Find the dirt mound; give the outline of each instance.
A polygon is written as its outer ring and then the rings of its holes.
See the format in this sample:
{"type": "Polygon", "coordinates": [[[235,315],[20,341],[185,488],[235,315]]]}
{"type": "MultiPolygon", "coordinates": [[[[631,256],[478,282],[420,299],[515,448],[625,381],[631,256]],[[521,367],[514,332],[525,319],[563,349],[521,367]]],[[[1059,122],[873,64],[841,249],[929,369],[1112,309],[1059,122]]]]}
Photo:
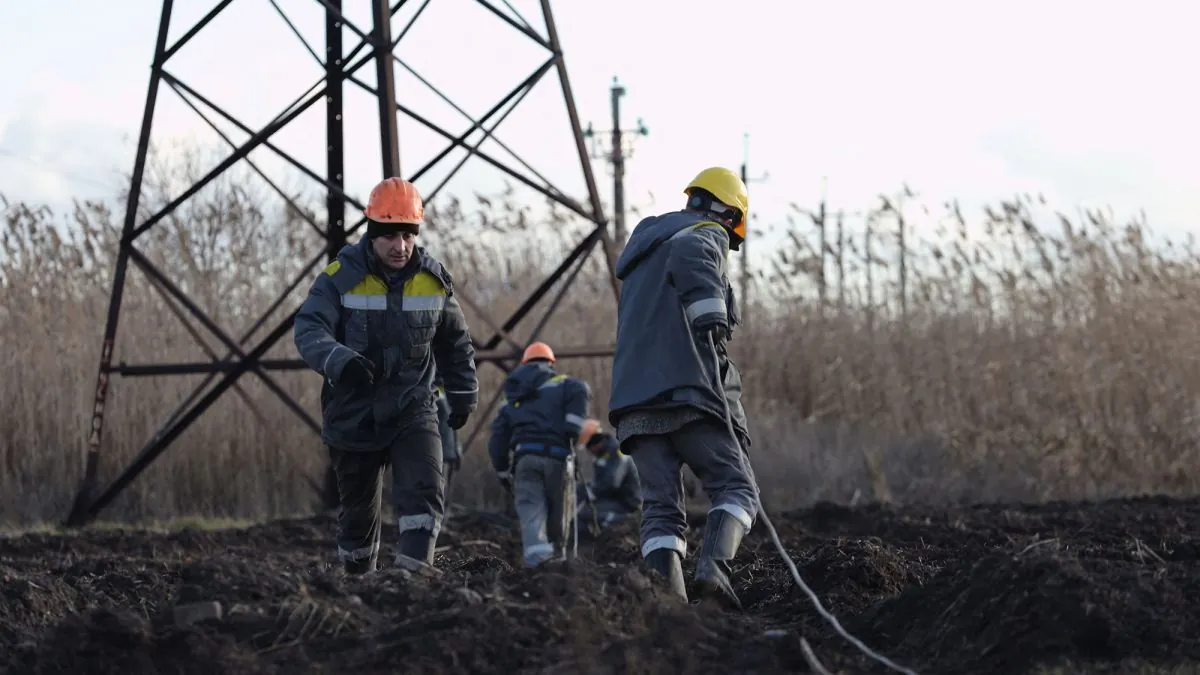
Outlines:
{"type": "Polygon", "coordinates": [[[963,665],[971,672],[1021,672],[1039,661],[1061,657],[1098,661],[1135,657],[1151,660],[1185,657],[1200,662],[1200,614],[1191,598],[1200,597],[1200,580],[1195,571],[1117,560],[1084,560],[1046,548],[1019,554],[993,554],[976,561],[965,560],[947,568],[924,587],[913,588],[855,618],[851,629],[875,631],[877,647],[901,654],[957,652],[963,654],[963,665]]]}
{"type": "MultiPolygon", "coordinates": [[[[186,673],[418,672],[494,673],[807,672],[799,639],[806,638],[827,667],[845,672],[883,672],[833,631],[794,583],[761,524],[747,540],[735,566],[735,581],[746,609],[740,613],[673,601],[639,565],[636,524],[628,523],[581,547],[581,560],[537,571],[521,569],[515,522],[499,514],[461,513],[452,517],[439,543],[438,576],[416,576],[388,566],[368,578],[344,577],[331,554],[332,520],[329,516],[271,523],[244,530],[166,534],[111,532],[0,538],[0,651],[5,672],[186,673]]],[[[775,523],[804,580],[855,637],[920,673],[1019,673],[1070,660],[1087,673],[1127,661],[1162,664],[1200,663],[1200,502],[1141,499],[1083,505],[995,506],[954,509],[848,509],[827,504],[775,517],[775,523]]],[[[698,547],[699,527],[688,534],[698,547]]]]}

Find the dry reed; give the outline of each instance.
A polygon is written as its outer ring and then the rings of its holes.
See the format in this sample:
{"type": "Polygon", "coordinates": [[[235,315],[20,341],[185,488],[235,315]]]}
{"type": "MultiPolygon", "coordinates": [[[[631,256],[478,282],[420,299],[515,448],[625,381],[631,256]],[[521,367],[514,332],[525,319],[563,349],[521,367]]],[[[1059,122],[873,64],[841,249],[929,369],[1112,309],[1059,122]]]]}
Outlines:
{"type": "MultiPolygon", "coordinates": [[[[1038,200],[1019,197],[987,213],[986,232],[973,236],[953,205],[926,241],[915,237],[907,215],[902,257],[893,240],[903,208],[886,198],[857,233],[789,221],[784,234],[788,244],[757,274],[749,324],[732,347],[747,382],[747,405],[754,428],[753,455],[769,508],[794,507],[816,500],[974,501],[1091,498],[1130,493],[1186,493],[1199,485],[1196,412],[1200,364],[1193,347],[1200,323],[1193,299],[1200,284],[1200,259],[1189,249],[1171,244],[1152,250],[1141,223],[1115,227],[1095,213],[1072,221],[1046,210],[1038,200]]],[[[26,525],[62,518],[78,485],[124,195],[112,203],[79,203],[69,215],[0,198],[4,216],[0,311],[6,384],[0,391],[0,525],[26,525]]],[[[308,479],[319,477],[326,461],[318,440],[251,374],[239,380],[242,393],[226,394],[105,512],[105,519],[162,519],[185,515],[255,518],[308,513],[315,503],[308,479]]],[[[251,177],[228,173],[139,240],[139,248],[236,339],[321,249],[306,220],[322,225],[319,196],[291,194],[302,209],[285,206],[251,177]]],[[[423,242],[445,260],[465,294],[502,320],[584,234],[584,224],[557,211],[538,221],[508,195],[479,198],[476,212],[457,200],[433,209],[423,242]]],[[[202,376],[114,378],[110,390],[101,468],[103,481],[125,466],[202,376]]],[[[114,361],[134,363],[197,361],[228,350],[201,327],[209,353],[197,345],[143,273],[133,270],[128,279],[114,361]]],[[[598,250],[542,336],[553,344],[606,343],[613,339],[614,303],[598,250]]],[[[144,217],[163,205],[206,163],[194,152],[154,158],[141,208],[144,217]]],[[[502,495],[487,471],[485,431],[471,448],[452,492],[457,502],[493,506],[502,495]]],[[[563,361],[562,368],[592,383],[597,416],[606,414],[609,360],[563,361]]],[[[318,419],[318,375],[296,371],[271,376],[318,419]]],[[[480,363],[485,400],[499,382],[499,369],[480,363]]],[[[467,308],[469,324],[482,341],[492,334],[482,319],[467,308]]],[[[289,335],[266,358],[294,358],[289,335]]],[[[514,332],[523,341],[537,320],[531,317],[514,332]]],[[[276,322],[301,297],[298,292],[268,323],[276,322]]]]}

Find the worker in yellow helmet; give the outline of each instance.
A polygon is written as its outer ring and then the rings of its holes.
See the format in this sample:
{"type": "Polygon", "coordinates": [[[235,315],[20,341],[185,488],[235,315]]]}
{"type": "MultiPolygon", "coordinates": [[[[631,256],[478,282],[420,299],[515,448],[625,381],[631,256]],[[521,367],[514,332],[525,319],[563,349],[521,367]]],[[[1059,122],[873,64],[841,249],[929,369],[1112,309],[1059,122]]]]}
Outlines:
{"type": "Polygon", "coordinates": [[[729,579],[730,564],[757,515],[757,484],[742,449],[750,445],[748,425],[741,403],[741,377],[726,353],[726,345],[740,321],[727,266],[729,250],[738,250],[745,239],[749,204],[747,188],[739,176],[728,168],[714,167],[701,171],[686,187],[687,203],[682,210],[645,218],[636,226],[617,263],[616,273],[623,283],[619,301],[609,418],[622,449],[634,459],[642,486],[641,552],[649,568],[664,576],[674,593],[688,599],[681,563],[687,551],[684,535],[687,528],[681,473],[686,464],[699,479],[711,503],[695,573],[695,588],[701,596],[714,596],[729,606],[741,607],[729,579]]]}

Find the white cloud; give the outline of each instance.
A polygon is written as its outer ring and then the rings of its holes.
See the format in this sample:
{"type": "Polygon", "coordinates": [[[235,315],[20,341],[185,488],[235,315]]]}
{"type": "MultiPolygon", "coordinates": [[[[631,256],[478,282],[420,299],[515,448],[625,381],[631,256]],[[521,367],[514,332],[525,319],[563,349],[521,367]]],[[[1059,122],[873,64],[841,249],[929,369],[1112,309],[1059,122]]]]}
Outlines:
{"type": "MultiPolygon", "coordinates": [[[[662,209],[677,205],[682,184],[706,164],[740,165],[743,131],[751,131],[751,172],[770,171],[770,182],[753,185],[755,211],[765,220],[779,217],[793,200],[813,207],[826,175],[833,205],[856,209],[905,182],[932,199],[986,200],[1029,190],[1069,202],[1112,203],[1119,213],[1146,207],[1152,222],[1181,230],[1200,215],[1200,173],[1192,165],[1200,149],[1200,102],[1187,87],[1200,47],[1188,34],[1200,10],[1185,3],[1149,0],[1136,6],[1112,2],[916,3],[744,3],[721,24],[737,43],[736,49],[700,51],[691,47],[714,13],[729,10],[726,3],[709,2],[711,9],[680,14],[675,4],[620,1],[610,8],[562,1],[554,6],[582,119],[608,127],[607,87],[614,73],[626,84],[625,127],[643,116],[651,129],[628,166],[627,194],[635,205],[654,192],[662,209]]],[[[110,180],[112,167],[127,168],[140,119],[159,1],[129,0],[118,7],[82,6],[65,29],[53,11],[28,9],[19,32],[0,27],[0,49],[27,50],[51,31],[77,36],[64,49],[38,57],[41,70],[27,80],[14,73],[0,74],[0,85],[18,93],[0,102],[0,148],[52,164],[70,188],[33,175],[29,162],[0,157],[0,186],[31,199],[56,199],[81,185],[70,173],[110,180]],[[123,39],[93,37],[116,34],[119,25],[132,25],[123,39]]],[[[172,65],[186,81],[256,124],[305,86],[317,69],[268,7],[237,3],[172,65]]],[[[534,115],[517,113],[521,125],[504,124],[499,135],[557,182],[580,185],[571,139],[534,121],[565,119],[557,98],[546,95],[534,115]]],[[[445,38],[421,34],[421,22],[399,51],[437,83],[463,96],[497,86],[504,77],[445,47],[445,38]]],[[[354,95],[348,174],[360,192],[378,175],[372,112],[352,85],[354,95]]],[[[163,89],[154,136],[208,135],[206,125],[163,89]]],[[[320,168],[323,119],[318,111],[280,136],[285,147],[320,168]]],[[[499,51],[514,40],[494,18],[463,0],[460,30],[480,45],[495,36],[499,51]]],[[[301,2],[294,15],[306,37],[320,42],[320,16],[301,2]]],[[[410,163],[414,148],[436,145],[411,135],[401,140],[402,160],[410,163]]],[[[602,159],[592,163],[607,203],[611,185],[602,159]]],[[[457,132],[464,124],[452,113],[435,119],[457,132]]],[[[531,19],[540,16],[530,1],[514,1],[531,19]]],[[[474,183],[488,183],[492,169],[471,172],[474,183]]],[[[551,79],[538,86],[554,92],[558,84],[551,79]]],[[[172,32],[176,37],[186,29],[182,18],[172,32]]],[[[352,19],[370,25],[360,11],[352,19]]]]}

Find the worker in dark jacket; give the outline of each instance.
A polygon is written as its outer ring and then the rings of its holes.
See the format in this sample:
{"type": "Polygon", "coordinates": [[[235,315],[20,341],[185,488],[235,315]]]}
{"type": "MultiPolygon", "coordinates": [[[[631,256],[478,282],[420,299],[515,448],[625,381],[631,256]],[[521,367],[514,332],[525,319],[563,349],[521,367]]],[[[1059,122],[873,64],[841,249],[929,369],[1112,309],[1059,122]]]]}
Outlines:
{"type": "Polygon", "coordinates": [[[534,568],[550,559],[558,546],[565,553],[566,539],[575,511],[575,446],[590,409],[591,390],[583,381],[555,371],[555,357],[550,347],[541,341],[526,347],[520,365],[510,373],[503,385],[503,403],[491,426],[489,456],[500,481],[511,485],[521,526],[524,563],[534,568]]]}
{"type": "Polygon", "coordinates": [[[725,351],[739,318],[727,267],[729,251],[738,249],[745,236],[748,194],[741,177],[726,168],[716,167],[702,170],[684,190],[688,197],[685,209],[647,218],[638,223],[618,260],[616,272],[623,284],[620,296],[609,417],[622,448],[635,459],[643,490],[644,504],[641,525],[642,553],[649,567],[664,575],[677,595],[687,598],[680,559],[687,554],[684,536],[687,527],[681,485],[681,464],[687,464],[700,480],[711,503],[695,573],[696,590],[703,596],[715,595],[728,606],[741,607],[728,577],[729,565],[757,516],[757,485],[744,451],[751,443],[741,399],[740,375],[725,351]],[[735,434],[728,432],[727,414],[732,418],[735,434]]]}
{"type": "Polygon", "coordinates": [[[576,526],[583,532],[591,523],[603,529],[620,522],[640,511],[643,504],[637,469],[633,459],[621,452],[614,436],[601,430],[599,420],[590,419],[585,422],[578,444],[585,449],[594,457],[592,482],[579,486],[576,501],[579,506],[576,526]]]}
{"type": "Polygon", "coordinates": [[[315,280],[295,320],[294,340],[301,357],[322,376],[323,440],[329,449],[336,474],[340,503],[336,548],[347,572],[362,573],[376,569],[381,533],[380,500],[384,467],[391,464],[393,484],[392,496],[399,524],[398,565],[415,570],[431,564],[444,513],[443,456],[433,381],[435,370],[445,380],[450,428],[460,429],[477,406],[478,390],[473,347],[465,319],[454,296],[451,274],[427,250],[415,244],[423,217],[423,201],[411,182],[389,177],[372,190],[365,213],[369,221],[365,238],[340,250],[337,258],[315,280]]]}

